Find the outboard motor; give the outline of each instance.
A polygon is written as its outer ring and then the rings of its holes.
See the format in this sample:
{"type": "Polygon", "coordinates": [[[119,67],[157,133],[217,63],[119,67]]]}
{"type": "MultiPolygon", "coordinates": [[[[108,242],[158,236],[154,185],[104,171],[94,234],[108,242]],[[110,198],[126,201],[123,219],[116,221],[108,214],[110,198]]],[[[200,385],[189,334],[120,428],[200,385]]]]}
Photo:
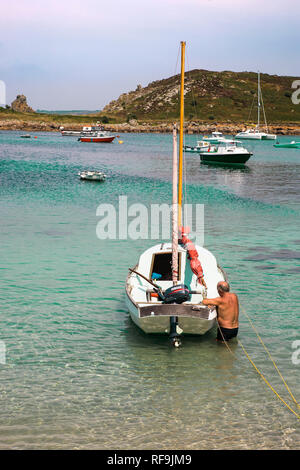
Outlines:
{"type": "Polygon", "coordinates": [[[182,303],[190,300],[190,292],[187,286],[183,284],[179,284],[171,287],[167,289],[164,293],[164,298],[163,303],[169,304],[172,303],[180,304],[182,303]]]}

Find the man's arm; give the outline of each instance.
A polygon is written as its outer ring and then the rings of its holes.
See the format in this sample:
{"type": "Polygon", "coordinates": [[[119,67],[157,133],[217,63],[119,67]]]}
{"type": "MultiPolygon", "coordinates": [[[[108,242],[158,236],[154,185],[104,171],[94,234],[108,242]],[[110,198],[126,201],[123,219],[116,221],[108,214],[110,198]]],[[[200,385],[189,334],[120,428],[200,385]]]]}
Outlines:
{"type": "Polygon", "coordinates": [[[219,306],[221,303],[221,298],[219,297],[211,299],[203,299],[202,303],[205,305],[209,306],[210,305],[219,306]]]}

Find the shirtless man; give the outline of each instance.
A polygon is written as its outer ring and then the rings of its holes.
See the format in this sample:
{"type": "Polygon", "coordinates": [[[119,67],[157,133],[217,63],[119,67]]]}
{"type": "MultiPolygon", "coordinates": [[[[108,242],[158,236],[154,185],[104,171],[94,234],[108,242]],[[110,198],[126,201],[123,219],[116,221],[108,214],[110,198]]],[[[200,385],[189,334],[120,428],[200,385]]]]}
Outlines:
{"type": "Polygon", "coordinates": [[[230,293],[230,288],[228,282],[222,281],[217,284],[217,289],[220,297],[212,299],[204,299],[203,304],[208,306],[211,305],[216,306],[218,314],[217,313],[218,325],[219,323],[217,338],[218,341],[226,341],[237,336],[238,332],[239,322],[238,324],[239,310],[239,306],[238,299],[236,294],[230,293]]]}

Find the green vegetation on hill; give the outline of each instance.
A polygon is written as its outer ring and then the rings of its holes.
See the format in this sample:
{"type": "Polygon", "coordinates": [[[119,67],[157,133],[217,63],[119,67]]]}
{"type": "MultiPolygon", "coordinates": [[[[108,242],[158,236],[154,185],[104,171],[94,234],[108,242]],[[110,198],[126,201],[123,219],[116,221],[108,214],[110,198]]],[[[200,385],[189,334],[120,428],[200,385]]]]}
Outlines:
{"type": "MultiPolygon", "coordinates": [[[[257,74],[253,72],[233,72],[229,71],[217,72],[202,70],[193,70],[185,73],[185,119],[197,121],[240,122],[256,122],[257,116],[257,74]]],[[[123,94],[116,100],[106,105],[100,114],[124,122],[132,117],[139,120],[165,120],[169,121],[178,118],[179,110],[179,94],[180,76],[177,75],[166,79],[153,82],[143,88],[139,85],[136,90],[123,94]]],[[[293,105],[291,98],[293,90],[291,86],[296,77],[261,74],[261,86],[264,104],[268,122],[272,123],[287,122],[300,122],[300,105],[293,105]]]]}

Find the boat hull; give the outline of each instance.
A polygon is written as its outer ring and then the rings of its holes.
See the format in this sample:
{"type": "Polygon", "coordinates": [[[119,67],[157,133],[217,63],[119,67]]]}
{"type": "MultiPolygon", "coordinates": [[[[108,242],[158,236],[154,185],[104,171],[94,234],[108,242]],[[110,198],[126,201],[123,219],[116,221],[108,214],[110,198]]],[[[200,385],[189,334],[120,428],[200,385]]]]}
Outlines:
{"type": "Polygon", "coordinates": [[[178,327],[182,330],[184,334],[199,335],[203,335],[213,327],[216,323],[216,312],[212,316],[208,307],[199,308],[199,310],[193,310],[195,306],[188,304],[167,304],[149,305],[143,304],[139,305],[133,302],[133,301],[126,291],[126,305],[132,320],[141,330],[148,334],[170,334],[170,317],[176,316],[178,320],[178,327]]]}
{"type": "Polygon", "coordinates": [[[218,265],[212,253],[202,247],[195,245],[205,276],[207,287],[203,287],[198,281],[196,276],[191,270],[187,249],[179,248],[179,277],[178,282],[186,285],[191,292],[190,300],[180,304],[174,303],[164,303],[155,298],[155,292],[144,279],[139,277],[137,273],[143,274],[147,279],[151,279],[151,272],[156,269],[163,274],[164,279],[156,280],[163,292],[173,285],[172,280],[165,278],[166,272],[163,267],[167,263],[160,257],[170,257],[172,245],[167,243],[163,243],[154,246],[142,253],[137,264],[127,277],[125,288],[127,309],[133,322],[145,333],[162,334],[170,334],[170,319],[175,317],[178,325],[178,334],[203,335],[215,325],[217,317],[216,307],[206,307],[202,302],[204,297],[213,298],[217,296],[217,282],[227,280],[225,272],[218,265]]]}
{"type": "Polygon", "coordinates": [[[85,136],[87,137],[80,137],[79,141],[80,140],[81,142],[85,142],[102,143],[111,143],[115,138],[115,136],[103,137],[89,137],[85,136]]]}
{"type": "Polygon", "coordinates": [[[201,163],[206,163],[221,164],[236,165],[234,164],[240,165],[245,164],[250,158],[253,154],[251,153],[234,153],[229,155],[227,154],[220,154],[212,152],[206,152],[200,154],[200,159],[201,163]]]}
{"type": "Polygon", "coordinates": [[[269,134],[265,134],[267,135],[262,136],[262,140],[276,140],[277,138],[277,136],[275,135],[269,134]]]}
{"type": "Polygon", "coordinates": [[[300,148],[300,142],[296,143],[282,144],[274,144],[274,147],[277,148],[300,148]]]}

